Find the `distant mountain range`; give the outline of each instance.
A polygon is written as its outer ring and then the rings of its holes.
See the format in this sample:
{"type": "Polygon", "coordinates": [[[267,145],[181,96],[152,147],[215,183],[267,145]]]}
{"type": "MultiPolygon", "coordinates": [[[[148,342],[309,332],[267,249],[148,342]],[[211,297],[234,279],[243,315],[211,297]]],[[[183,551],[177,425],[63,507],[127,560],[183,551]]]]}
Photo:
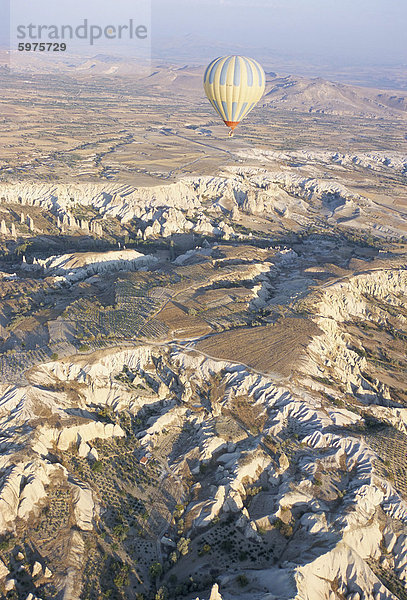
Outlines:
{"type": "MultiPolygon", "coordinates": [[[[270,70],[267,74],[267,85],[263,105],[273,109],[283,109],[292,111],[380,118],[404,118],[407,114],[407,92],[398,90],[383,90],[367,87],[363,87],[330,81],[322,78],[311,78],[294,75],[282,75],[270,70]]],[[[175,95],[191,94],[195,96],[202,95],[202,79],[205,65],[199,64],[186,64],[180,65],[157,61],[142,64],[138,61],[123,57],[100,54],[87,58],[71,56],[53,58],[30,54],[30,56],[18,56],[18,65],[17,70],[30,75],[47,72],[56,75],[72,76],[76,78],[91,77],[130,77],[144,89],[175,95]],[[47,61],[45,70],[43,61],[47,61]]]]}

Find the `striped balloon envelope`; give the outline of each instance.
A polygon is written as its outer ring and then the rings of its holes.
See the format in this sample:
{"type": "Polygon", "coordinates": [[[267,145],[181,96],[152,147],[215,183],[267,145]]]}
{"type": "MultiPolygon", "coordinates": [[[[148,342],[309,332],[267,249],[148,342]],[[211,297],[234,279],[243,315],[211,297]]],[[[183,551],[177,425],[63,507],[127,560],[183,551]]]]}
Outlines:
{"type": "Polygon", "coordinates": [[[226,124],[231,130],[230,135],[232,135],[235,128],[244,117],[250,112],[263,96],[265,88],[265,74],[263,69],[257,61],[241,56],[228,56],[217,58],[210,63],[204,74],[204,90],[209,100],[226,124]]]}

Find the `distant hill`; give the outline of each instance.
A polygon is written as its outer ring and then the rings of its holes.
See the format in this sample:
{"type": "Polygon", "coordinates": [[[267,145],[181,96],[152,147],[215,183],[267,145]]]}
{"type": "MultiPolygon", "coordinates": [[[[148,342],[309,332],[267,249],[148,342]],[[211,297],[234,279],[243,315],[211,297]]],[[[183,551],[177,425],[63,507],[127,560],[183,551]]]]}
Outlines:
{"type": "MultiPolygon", "coordinates": [[[[407,92],[386,91],[349,85],[325,80],[321,78],[310,79],[291,75],[283,76],[271,71],[267,73],[267,83],[266,94],[263,100],[264,106],[302,112],[369,117],[407,116],[407,92]]],[[[169,65],[158,65],[148,77],[139,78],[139,82],[144,86],[173,93],[185,93],[202,94],[202,83],[203,67],[194,65],[186,65],[182,67],[169,65]]]]}
{"type": "Polygon", "coordinates": [[[312,79],[290,76],[280,77],[269,79],[266,95],[263,104],[269,107],[300,111],[330,114],[378,117],[392,116],[405,116],[407,109],[407,93],[403,92],[382,91],[370,88],[357,87],[329,81],[319,78],[312,79]]]}
{"type": "MultiPolygon", "coordinates": [[[[339,83],[320,78],[308,78],[295,75],[281,74],[268,70],[266,93],[262,102],[265,107],[301,112],[379,118],[405,117],[407,113],[407,91],[383,90],[339,83]]],[[[13,70],[32,75],[46,72],[56,75],[84,78],[97,76],[130,78],[144,89],[174,95],[190,95],[203,97],[202,82],[205,65],[191,63],[174,65],[160,60],[142,63],[132,58],[99,54],[87,57],[63,56],[49,58],[38,55],[28,57],[18,56],[18,67],[12,62],[13,70]]],[[[2,71],[7,72],[6,66],[2,71]]]]}

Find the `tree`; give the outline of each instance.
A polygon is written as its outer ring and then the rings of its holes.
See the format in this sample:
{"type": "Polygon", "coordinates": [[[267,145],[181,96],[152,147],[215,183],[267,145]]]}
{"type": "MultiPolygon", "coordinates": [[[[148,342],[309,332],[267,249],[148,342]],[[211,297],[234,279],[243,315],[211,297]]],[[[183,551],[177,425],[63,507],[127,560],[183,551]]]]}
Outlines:
{"type": "Polygon", "coordinates": [[[190,541],[190,538],[187,538],[181,537],[177,544],[177,548],[180,553],[180,554],[184,556],[188,554],[190,541]]]}
{"type": "Polygon", "coordinates": [[[229,553],[231,552],[233,548],[233,544],[232,540],[228,539],[224,539],[220,545],[221,549],[229,553]]]}
{"type": "Polygon", "coordinates": [[[244,587],[248,585],[249,581],[245,574],[241,574],[237,577],[237,581],[240,587],[244,587]]]}
{"type": "Polygon", "coordinates": [[[92,466],[91,468],[93,472],[99,473],[104,470],[103,469],[104,467],[102,462],[100,461],[95,461],[92,466]]]}
{"type": "Polygon", "coordinates": [[[118,539],[119,541],[123,541],[127,538],[128,530],[129,528],[121,523],[118,524],[113,527],[113,533],[114,537],[118,539]]]}
{"type": "Polygon", "coordinates": [[[15,254],[20,255],[25,255],[32,245],[32,242],[28,241],[26,241],[17,246],[15,250],[15,254]]]}
{"type": "Polygon", "coordinates": [[[150,574],[150,576],[154,579],[158,578],[162,573],[162,567],[161,563],[157,562],[153,562],[155,563],[152,563],[149,570],[150,574]]]}

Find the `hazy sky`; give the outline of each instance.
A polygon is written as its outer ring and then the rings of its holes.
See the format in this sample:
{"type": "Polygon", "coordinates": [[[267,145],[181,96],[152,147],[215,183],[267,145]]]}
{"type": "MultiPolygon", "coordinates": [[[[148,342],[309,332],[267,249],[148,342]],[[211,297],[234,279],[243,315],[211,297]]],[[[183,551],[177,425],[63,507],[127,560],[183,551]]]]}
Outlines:
{"type": "MultiPolygon", "coordinates": [[[[186,36],[196,38],[199,45],[207,45],[209,49],[219,44],[224,47],[236,45],[250,52],[257,48],[265,49],[289,59],[297,60],[301,58],[335,64],[407,64],[407,44],[406,39],[407,17],[407,0],[152,0],[152,17],[153,55],[158,56],[162,47],[164,38],[171,38],[175,45],[182,42],[186,36]]],[[[61,6],[65,15],[68,9],[74,18],[86,16],[87,7],[98,5],[98,13],[110,12],[113,7],[123,6],[119,13],[128,12],[129,18],[137,15],[137,0],[96,0],[36,0],[35,6],[52,7],[61,6]]],[[[0,36],[4,40],[8,19],[6,7],[10,0],[0,0],[0,36]]]]}
{"type": "Polygon", "coordinates": [[[308,57],[341,63],[347,62],[364,63],[388,62],[394,64],[407,63],[407,0],[402,0],[154,0],[153,21],[156,37],[166,33],[181,36],[187,33],[197,34],[208,41],[237,43],[249,47],[264,47],[290,58],[308,57]]]}

